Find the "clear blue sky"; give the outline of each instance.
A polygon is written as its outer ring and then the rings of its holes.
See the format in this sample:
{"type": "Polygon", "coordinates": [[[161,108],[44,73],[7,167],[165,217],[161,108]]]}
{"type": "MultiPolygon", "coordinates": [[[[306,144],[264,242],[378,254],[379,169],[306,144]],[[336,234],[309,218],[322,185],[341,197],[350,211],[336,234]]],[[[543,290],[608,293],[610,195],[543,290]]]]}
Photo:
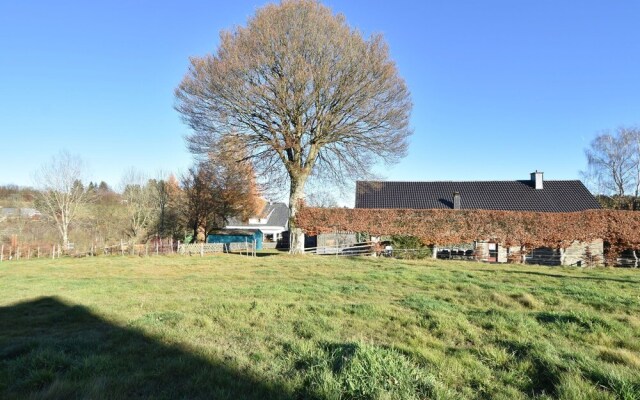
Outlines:
{"type": "MultiPolygon", "coordinates": [[[[375,31],[384,34],[401,74],[411,89],[414,105],[411,124],[414,130],[409,155],[400,164],[384,172],[385,178],[397,180],[467,180],[524,179],[535,169],[544,171],[546,179],[577,179],[585,164],[584,149],[597,132],[623,125],[640,125],[640,2],[633,0],[602,1],[513,0],[495,1],[343,1],[333,0],[324,2],[367,35],[375,31]]],[[[182,139],[188,131],[173,108],[173,91],[186,71],[189,55],[201,55],[216,50],[219,31],[245,22],[263,2],[251,1],[42,1],[0,0],[0,184],[30,185],[33,170],[62,149],[81,156],[90,166],[89,178],[117,186],[123,171],[133,166],[153,175],[158,171],[181,172],[191,164],[182,139]]]]}

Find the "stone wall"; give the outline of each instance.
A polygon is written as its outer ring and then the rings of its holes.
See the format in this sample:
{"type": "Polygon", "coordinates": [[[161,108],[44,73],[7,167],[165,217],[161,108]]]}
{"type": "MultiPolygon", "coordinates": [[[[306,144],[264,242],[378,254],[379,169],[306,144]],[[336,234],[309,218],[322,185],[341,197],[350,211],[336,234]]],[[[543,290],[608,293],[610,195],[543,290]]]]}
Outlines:
{"type": "Polygon", "coordinates": [[[580,265],[585,266],[596,265],[600,265],[604,263],[604,248],[602,240],[596,240],[589,243],[579,242],[575,242],[563,252],[561,250],[562,260],[562,265],[580,265]],[[589,257],[587,257],[587,253],[591,253],[589,257]]]}
{"type": "MultiPolygon", "coordinates": [[[[574,241],[572,245],[565,249],[540,248],[534,249],[525,256],[525,263],[530,264],[547,265],[586,266],[601,265],[604,261],[604,248],[602,239],[588,243],[574,241]]],[[[496,262],[503,263],[508,262],[509,254],[513,254],[520,251],[519,247],[512,247],[508,249],[499,245],[497,258],[496,262]]],[[[487,242],[476,242],[475,248],[481,260],[487,260],[489,254],[487,242]]]]}

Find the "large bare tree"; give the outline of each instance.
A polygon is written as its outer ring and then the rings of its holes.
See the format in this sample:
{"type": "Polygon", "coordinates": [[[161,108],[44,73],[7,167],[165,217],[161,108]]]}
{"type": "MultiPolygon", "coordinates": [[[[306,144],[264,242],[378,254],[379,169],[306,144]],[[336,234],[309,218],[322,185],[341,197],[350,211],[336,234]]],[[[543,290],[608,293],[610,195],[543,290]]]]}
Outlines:
{"type": "Polygon", "coordinates": [[[62,241],[62,246],[66,251],[69,247],[69,228],[76,218],[82,206],[90,200],[90,194],[83,188],[82,179],[85,172],[84,164],[80,157],[71,155],[67,151],[63,151],[46,163],[35,173],[34,180],[39,191],[36,204],[42,213],[48,216],[54,222],[62,241]]]}
{"type": "Polygon", "coordinates": [[[303,249],[303,234],[294,225],[299,201],[303,198],[305,184],[309,178],[319,178],[335,183],[343,183],[351,179],[368,176],[372,166],[378,162],[394,163],[406,153],[410,113],[412,105],[407,87],[390,58],[387,45],[380,34],[365,39],[360,32],[349,27],[344,17],[313,0],[292,0],[260,8],[245,26],[222,32],[217,53],[191,58],[190,69],[176,91],[176,108],[194,132],[186,138],[190,152],[204,156],[228,138],[236,138],[245,147],[238,155],[238,161],[251,161],[257,172],[268,179],[283,178],[288,181],[292,253],[303,249]]]}
{"type": "MultiPolygon", "coordinates": [[[[619,127],[614,132],[606,131],[598,134],[585,151],[588,164],[588,170],[583,172],[583,176],[591,182],[598,194],[613,195],[618,200],[630,199],[633,207],[640,194],[640,130],[632,127],[619,127]]],[[[619,203],[617,207],[625,206],[619,203]]]]}

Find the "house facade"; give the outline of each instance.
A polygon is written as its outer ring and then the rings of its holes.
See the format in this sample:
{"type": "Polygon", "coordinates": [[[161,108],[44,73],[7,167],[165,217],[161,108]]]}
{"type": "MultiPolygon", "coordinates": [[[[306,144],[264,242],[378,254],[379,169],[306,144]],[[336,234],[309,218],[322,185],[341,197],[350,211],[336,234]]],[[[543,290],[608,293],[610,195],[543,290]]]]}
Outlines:
{"type": "MultiPolygon", "coordinates": [[[[530,174],[530,179],[511,181],[446,181],[424,182],[360,181],[356,185],[356,208],[388,209],[467,209],[510,211],[553,212],[576,212],[601,208],[596,199],[579,180],[544,180],[542,172],[537,171],[530,174]]],[[[591,243],[574,242],[568,249],[532,249],[526,262],[568,265],[580,265],[587,256],[594,260],[603,260],[603,240],[597,240],[591,243]]],[[[446,254],[458,254],[472,249],[474,253],[483,259],[494,262],[506,262],[519,248],[507,248],[497,243],[479,240],[473,243],[451,245],[446,254]]],[[[434,249],[434,256],[438,253],[438,249],[434,249]]]]}
{"type": "Polygon", "coordinates": [[[263,233],[263,243],[275,243],[283,237],[283,233],[288,230],[289,208],[285,203],[273,202],[268,202],[263,209],[258,215],[253,216],[246,221],[242,221],[235,219],[231,220],[225,229],[242,230],[253,230],[258,229],[263,233]]]}

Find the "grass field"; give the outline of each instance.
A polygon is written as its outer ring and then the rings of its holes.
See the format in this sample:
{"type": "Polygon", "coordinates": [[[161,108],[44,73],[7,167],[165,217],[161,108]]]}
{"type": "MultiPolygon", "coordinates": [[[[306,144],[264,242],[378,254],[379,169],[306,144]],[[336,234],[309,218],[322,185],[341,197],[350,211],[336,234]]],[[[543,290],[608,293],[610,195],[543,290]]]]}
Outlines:
{"type": "Polygon", "coordinates": [[[346,259],[276,255],[255,258],[221,255],[212,257],[97,258],[1,262],[0,267],[0,398],[160,398],[419,399],[513,399],[538,398],[587,399],[640,399],[640,270],[551,268],[448,261],[403,261],[370,258],[346,259]]]}

